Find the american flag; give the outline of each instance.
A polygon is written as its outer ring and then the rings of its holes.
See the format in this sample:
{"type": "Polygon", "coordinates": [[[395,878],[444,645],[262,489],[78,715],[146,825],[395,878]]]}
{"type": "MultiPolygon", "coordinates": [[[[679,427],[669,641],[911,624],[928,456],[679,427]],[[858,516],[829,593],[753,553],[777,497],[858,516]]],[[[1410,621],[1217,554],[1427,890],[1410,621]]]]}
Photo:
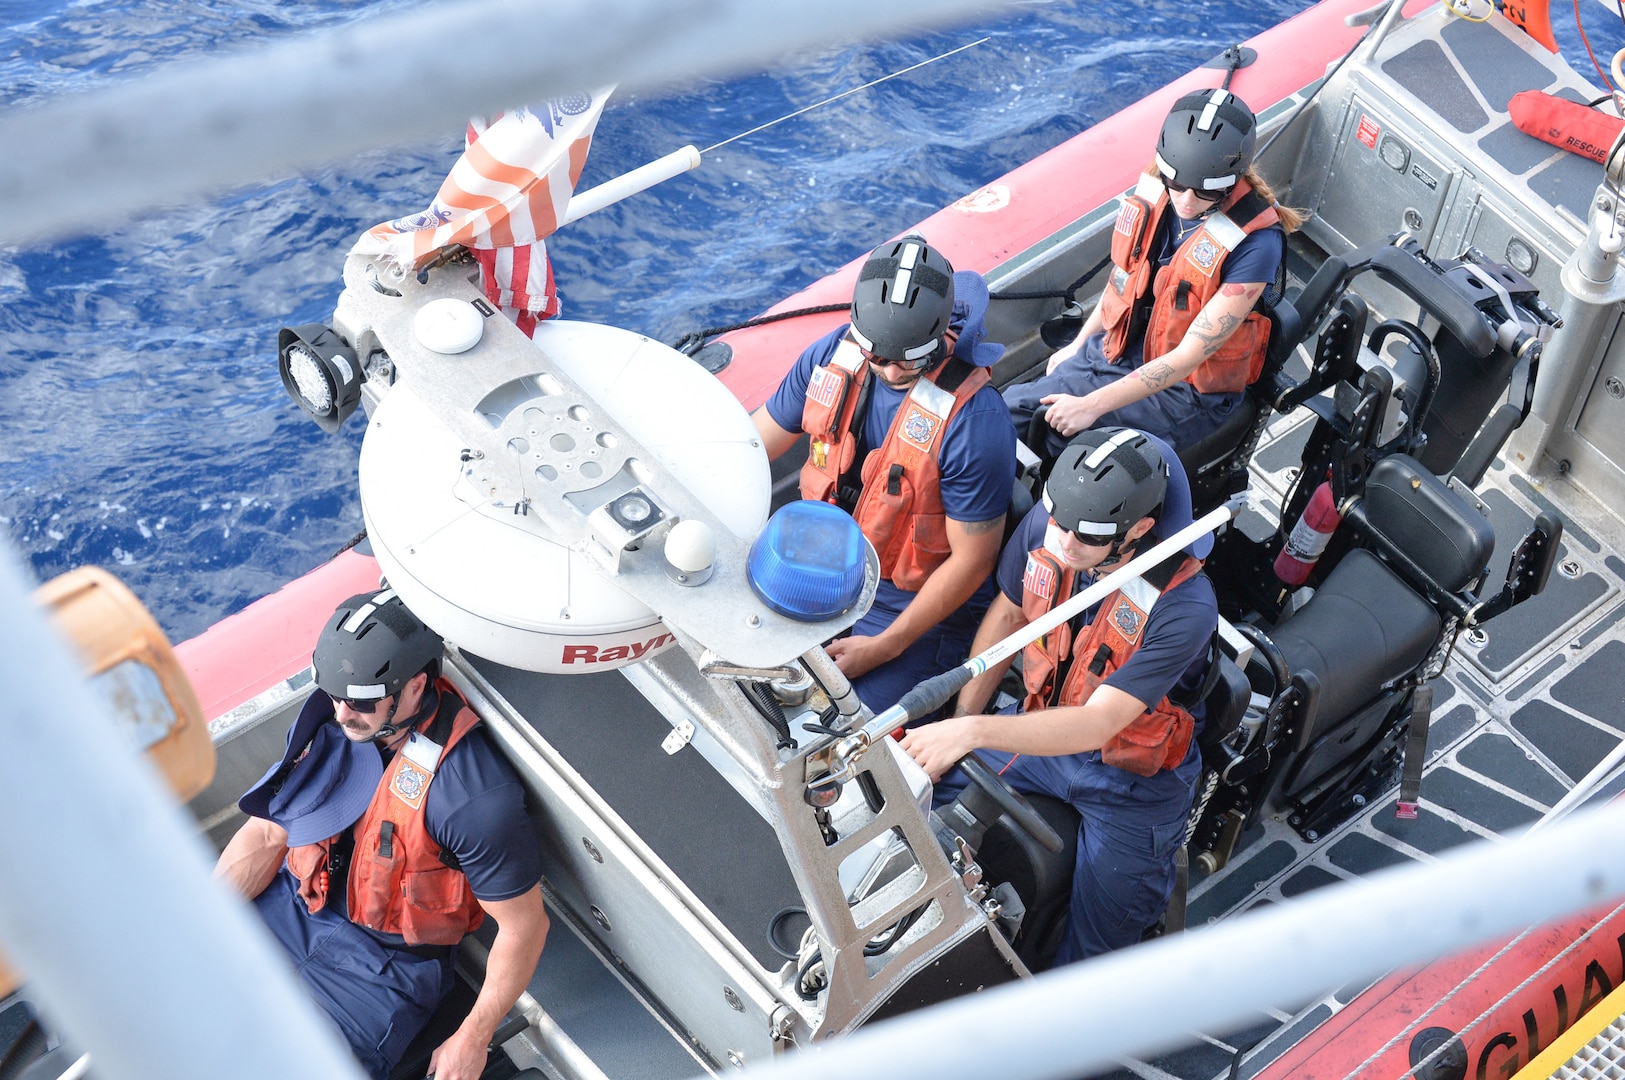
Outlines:
{"type": "Polygon", "coordinates": [[[558,226],[584,166],[594,129],[611,89],[565,97],[469,122],[465,149],[426,211],[373,226],[356,244],[350,253],[387,259],[404,270],[421,268],[448,245],[459,244],[473,251],[481,266],[486,295],[529,335],[538,321],[558,315],[559,305],[544,239],[558,226]]]}
{"type": "Polygon", "coordinates": [[[1057,582],[1056,571],[1050,566],[1029,555],[1025,569],[1023,585],[1026,591],[1045,599],[1053,597],[1057,582]]]}

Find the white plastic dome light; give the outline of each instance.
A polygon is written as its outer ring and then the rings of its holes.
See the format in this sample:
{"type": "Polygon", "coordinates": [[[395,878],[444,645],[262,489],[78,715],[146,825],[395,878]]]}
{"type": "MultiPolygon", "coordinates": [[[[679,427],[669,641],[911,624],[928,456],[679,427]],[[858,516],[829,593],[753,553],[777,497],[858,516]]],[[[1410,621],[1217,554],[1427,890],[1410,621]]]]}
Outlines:
{"type": "Polygon", "coordinates": [[[704,584],[712,575],[716,553],[715,538],[711,529],[706,523],[696,520],[685,520],[677,523],[668,533],[664,548],[668,576],[680,584],[692,586],[704,584]]]}
{"type": "Polygon", "coordinates": [[[473,348],[482,339],[484,327],[483,317],[471,304],[463,300],[448,297],[427,302],[415,315],[413,325],[414,335],[425,348],[446,355],[461,354],[473,348]]]}

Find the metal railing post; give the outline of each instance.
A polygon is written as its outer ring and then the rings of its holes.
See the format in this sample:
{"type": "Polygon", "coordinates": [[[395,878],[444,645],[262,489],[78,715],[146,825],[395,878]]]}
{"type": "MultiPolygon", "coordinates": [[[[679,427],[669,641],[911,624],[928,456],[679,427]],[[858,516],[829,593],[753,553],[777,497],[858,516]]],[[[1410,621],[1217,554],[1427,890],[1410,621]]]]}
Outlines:
{"type": "Polygon", "coordinates": [[[290,1077],[359,1080],[364,1075],[337,1034],[296,982],[288,959],[248,909],[211,878],[211,853],[155,772],[137,753],[82,678],[75,660],[31,601],[25,577],[9,544],[0,544],[0,651],[9,666],[8,706],[0,713],[0,859],[0,942],[29,982],[29,995],[93,1061],[102,1080],[221,1080],[286,1080],[290,1077]]]}

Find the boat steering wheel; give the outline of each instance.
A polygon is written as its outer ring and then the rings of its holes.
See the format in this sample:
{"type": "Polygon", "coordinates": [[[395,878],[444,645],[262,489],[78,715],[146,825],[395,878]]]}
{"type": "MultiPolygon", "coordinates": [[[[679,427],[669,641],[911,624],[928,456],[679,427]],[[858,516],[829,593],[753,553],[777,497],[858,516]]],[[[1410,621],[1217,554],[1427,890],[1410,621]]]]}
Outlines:
{"type": "Polygon", "coordinates": [[[970,782],[986,794],[1013,823],[1046,850],[1053,854],[1063,851],[1063,840],[1023,796],[972,752],[960,759],[957,765],[970,782]]]}

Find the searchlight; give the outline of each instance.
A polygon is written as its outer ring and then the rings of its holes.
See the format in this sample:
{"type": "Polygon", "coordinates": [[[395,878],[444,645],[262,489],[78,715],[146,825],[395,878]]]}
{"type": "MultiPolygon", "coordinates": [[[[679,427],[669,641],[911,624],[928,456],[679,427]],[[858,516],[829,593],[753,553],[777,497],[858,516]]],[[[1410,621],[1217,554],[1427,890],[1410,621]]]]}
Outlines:
{"type": "Polygon", "coordinates": [[[322,324],[307,324],[298,327],[280,329],[278,337],[279,369],[285,389],[293,400],[327,433],[335,433],[360,403],[363,372],[355,354],[332,329],[322,324]]]}

